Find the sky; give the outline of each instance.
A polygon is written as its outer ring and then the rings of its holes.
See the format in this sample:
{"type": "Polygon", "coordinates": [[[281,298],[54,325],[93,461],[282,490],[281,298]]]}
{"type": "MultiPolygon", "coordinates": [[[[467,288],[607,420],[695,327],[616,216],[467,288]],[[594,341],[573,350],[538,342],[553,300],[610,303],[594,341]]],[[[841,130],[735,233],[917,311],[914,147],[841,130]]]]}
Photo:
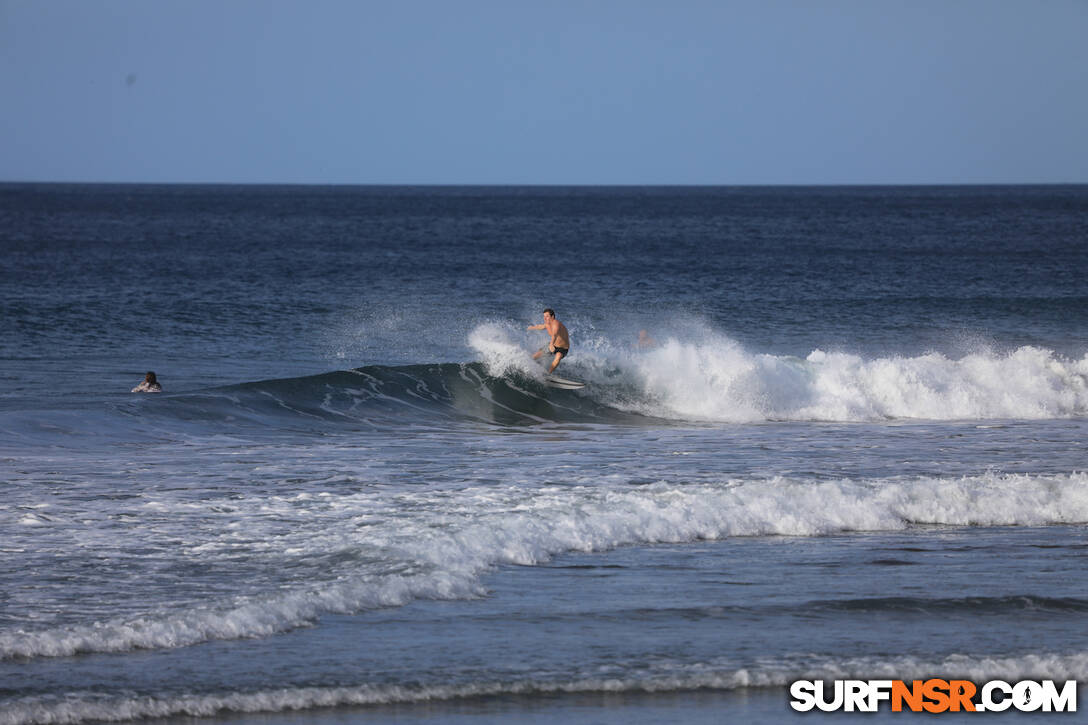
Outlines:
{"type": "Polygon", "coordinates": [[[366,184],[864,184],[1088,183],[1088,0],[546,0],[0,0],[0,181],[366,184]]]}

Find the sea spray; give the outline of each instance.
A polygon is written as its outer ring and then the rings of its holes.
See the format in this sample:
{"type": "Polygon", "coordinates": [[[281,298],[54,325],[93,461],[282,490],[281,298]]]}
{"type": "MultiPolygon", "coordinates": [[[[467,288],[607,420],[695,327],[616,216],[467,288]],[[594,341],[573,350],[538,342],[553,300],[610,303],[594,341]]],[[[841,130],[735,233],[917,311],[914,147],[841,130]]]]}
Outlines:
{"type": "MultiPolygon", "coordinates": [[[[750,422],[773,420],[864,422],[909,419],[942,420],[1029,419],[1076,417],[1088,414],[1088,354],[1078,359],[1066,358],[1051,350],[1027,346],[1003,354],[987,351],[952,359],[938,352],[868,359],[853,354],[815,350],[804,358],[754,353],[720,333],[705,331],[698,339],[684,340],[666,336],[653,347],[643,350],[598,339],[563,362],[567,370],[591,384],[587,393],[603,404],[657,418],[697,421],[750,422]]],[[[499,376],[534,370],[504,328],[495,324],[476,328],[470,339],[491,375],[499,376]]]]}

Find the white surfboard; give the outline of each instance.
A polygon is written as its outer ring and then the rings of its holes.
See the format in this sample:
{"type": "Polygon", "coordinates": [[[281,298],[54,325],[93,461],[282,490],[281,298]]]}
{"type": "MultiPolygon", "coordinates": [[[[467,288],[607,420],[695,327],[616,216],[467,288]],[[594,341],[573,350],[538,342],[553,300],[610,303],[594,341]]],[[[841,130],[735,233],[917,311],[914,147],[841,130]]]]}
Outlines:
{"type": "Polygon", "coordinates": [[[545,381],[546,385],[556,388],[573,390],[580,389],[585,387],[585,383],[560,377],[552,374],[545,374],[545,381]]]}

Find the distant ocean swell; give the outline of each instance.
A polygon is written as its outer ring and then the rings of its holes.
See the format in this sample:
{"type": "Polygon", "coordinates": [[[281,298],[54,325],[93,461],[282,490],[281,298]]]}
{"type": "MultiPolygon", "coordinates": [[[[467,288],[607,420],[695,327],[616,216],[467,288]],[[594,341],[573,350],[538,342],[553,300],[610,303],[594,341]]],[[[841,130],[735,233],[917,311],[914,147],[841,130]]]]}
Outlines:
{"type": "Polygon", "coordinates": [[[697,690],[734,690],[750,688],[781,688],[798,679],[922,679],[936,676],[981,682],[993,680],[1049,679],[1059,681],[1088,679],[1088,653],[1036,654],[1017,657],[958,655],[932,660],[907,656],[886,658],[834,658],[809,655],[743,664],[725,660],[701,663],[659,662],[649,666],[612,666],[609,671],[573,675],[564,679],[552,677],[497,679],[451,684],[390,685],[382,684],[330,687],[288,687],[259,691],[131,695],[115,695],[87,692],[68,693],[63,697],[25,697],[11,700],[0,715],[0,725],[58,725],[95,721],[116,722],[143,718],[181,716],[206,717],[229,712],[244,713],[300,711],[317,708],[417,703],[501,696],[533,697],[567,693],[600,694],[679,692],[697,690]]]}
{"type": "MultiPolygon", "coordinates": [[[[560,553],[604,551],[627,545],[687,542],[759,535],[807,536],[856,531],[898,531],[917,525],[989,526],[1088,523],[1088,473],[1061,475],[986,475],[949,479],[930,477],[861,480],[763,479],[726,481],[719,484],[573,485],[528,489],[516,486],[474,487],[451,491],[324,493],[290,496],[192,500],[174,499],[168,492],[145,494],[142,505],[156,524],[133,529],[151,568],[159,556],[176,550],[178,537],[199,529],[202,543],[185,551],[195,563],[253,561],[298,573],[282,587],[172,611],[137,612],[90,624],[69,624],[34,630],[11,630],[0,634],[0,657],[44,657],[186,646],[209,640],[267,636],[309,624],[324,612],[351,612],[404,604],[417,598],[460,599],[484,595],[480,576],[499,564],[536,565],[560,553]],[[249,544],[241,542],[220,524],[223,510],[247,532],[249,544]]],[[[18,547],[22,536],[38,537],[43,527],[77,526],[60,517],[45,520],[24,512],[0,509],[5,529],[19,533],[9,544],[18,547]]],[[[1081,607],[1079,603],[1014,600],[984,603],[1003,612],[1026,606],[1064,610],[1081,607]]],[[[92,544],[105,556],[120,542],[111,537],[92,544]]],[[[140,557],[127,557],[128,564],[140,565],[140,557]]],[[[895,602],[871,605],[895,608],[895,602]]]]}

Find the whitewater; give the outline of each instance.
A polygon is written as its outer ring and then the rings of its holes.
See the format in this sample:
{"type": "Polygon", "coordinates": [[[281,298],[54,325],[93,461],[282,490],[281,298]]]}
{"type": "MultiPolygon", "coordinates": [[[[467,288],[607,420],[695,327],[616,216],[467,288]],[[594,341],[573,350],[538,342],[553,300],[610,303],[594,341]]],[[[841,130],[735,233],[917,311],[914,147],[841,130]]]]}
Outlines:
{"type": "MultiPolygon", "coordinates": [[[[1047,349],[1027,346],[1004,353],[985,350],[954,358],[935,351],[915,356],[865,358],[855,354],[814,350],[803,358],[751,352],[725,335],[704,329],[694,341],[669,336],[651,349],[631,351],[603,337],[594,337],[564,369],[592,386],[589,393],[597,402],[649,416],[689,421],[752,422],[766,420],[827,421],[869,421],[895,419],[975,420],[994,419],[1035,419],[1082,416],[1088,413],[1088,355],[1073,360],[1047,349]]],[[[494,377],[515,372],[540,380],[541,368],[525,358],[525,345],[510,325],[489,324],[473,329],[469,341],[494,377]]]]}
{"type": "MultiPolygon", "coordinates": [[[[480,575],[501,565],[537,566],[569,551],[593,552],[640,544],[681,543],[741,536],[815,536],[849,532],[897,531],[920,525],[971,526],[1033,526],[1088,523],[1088,473],[1065,476],[986,476],[945,480],[940,479],[836,481],[790,480],[779,476],[763,481],[726,481],[716,485],[570,486],[475,488],[429,493],[337,495],[326,491],[252,500],[237,496],[201,499],[198,504],[151,492],[138,498],[149,529],[79,543],[106,558],[142,548],[140,557],[127,556],[128,569],[145,560],[144,582],[127,582],[124,593],[101,594],[93,604],[103,618],[93,624],[0,634],[0,658],[69,656],[80,653],[182,647],[209,640],[265,636],[313,623],[320,615],[402,605],[414,599],[474,598],[486,594],[480,575]],[[158,584],[154,563],[174,550],[210,569],[245,556],[250,583],[271,565],[296,568],[295,581],[281,580],[274,597],[263,591],[218,602],[206,599],[192,609],[169,614],[139,609],[125,617],[107,616],[132,605],[133,593],[158,584]],[[221,531],[221,512],[229,512],[232,521],[221,531]]],[[[53,505],[0,523],[17,534],[8,540],[10,555],[42,539],[40,528],[62,529],[74,513],[53,505]],[[35,528],[20,537],[18,526],[35,528]]],[[[30,619],[48,604],[39,592],[23,615],[30,619]]],[[[4,506],[3,513],[28,511],[30,506],[4,506]]]]}

